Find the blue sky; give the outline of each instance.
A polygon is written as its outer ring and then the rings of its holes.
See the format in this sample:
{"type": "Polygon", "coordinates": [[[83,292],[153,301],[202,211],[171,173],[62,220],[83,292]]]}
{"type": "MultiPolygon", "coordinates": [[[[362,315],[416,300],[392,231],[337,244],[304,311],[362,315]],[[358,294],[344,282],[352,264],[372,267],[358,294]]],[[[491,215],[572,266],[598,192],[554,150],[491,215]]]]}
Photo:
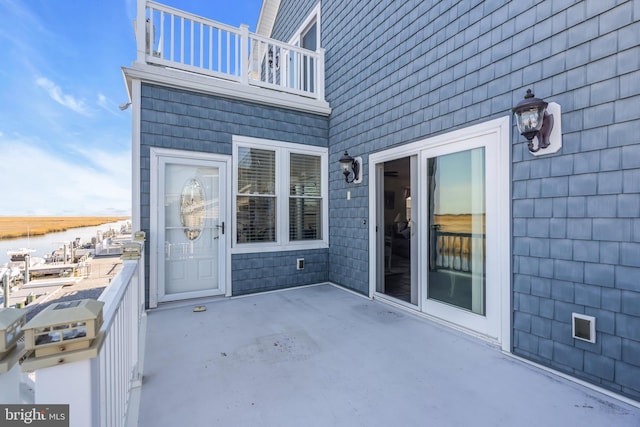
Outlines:
{"type": "MultiPolygon", "coordinates": [[[[120,111],[118,106],[128,100],[120,67],[130,65],[135,57],[135,42],[132,23],[136,12],[136,0],[0,0],[0,43],[4,57],[0,64],[0,215],[129,215],[131,202],[131,110],[120,111]]],[[[234,26],[245,23],[255,30],[262,0],[209,1],[201,0],[167,0],[162,3],[234,26]]]]}

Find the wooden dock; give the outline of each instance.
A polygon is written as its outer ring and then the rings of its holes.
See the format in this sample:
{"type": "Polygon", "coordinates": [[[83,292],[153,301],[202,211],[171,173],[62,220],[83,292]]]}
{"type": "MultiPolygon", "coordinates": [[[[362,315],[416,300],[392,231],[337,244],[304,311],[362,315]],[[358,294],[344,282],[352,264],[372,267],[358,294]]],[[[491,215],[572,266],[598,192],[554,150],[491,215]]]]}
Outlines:
{"type": "Polygon", "coordinates": [[[78,263],[71,263],[67,264],[59,263],[54,264],[44,264],[35,266],[30,268],[29,270],[31,278],[46,276],[56,276],[60,277],[66,273],[72,274],[73,272],[79,265],[78,263]]]}

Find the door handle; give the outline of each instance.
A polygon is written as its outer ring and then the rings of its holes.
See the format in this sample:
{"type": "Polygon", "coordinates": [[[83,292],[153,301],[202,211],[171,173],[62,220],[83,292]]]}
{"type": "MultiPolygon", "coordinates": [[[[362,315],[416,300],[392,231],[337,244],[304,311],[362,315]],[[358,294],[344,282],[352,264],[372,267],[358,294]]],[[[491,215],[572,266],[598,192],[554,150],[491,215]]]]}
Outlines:
{"type": "Polygon", "coordinates": [[[225,222],[223,221],[220,225],[216,225],[216,229],[217,228],[221,230],[221,234],[225,235],[225,222]]]}

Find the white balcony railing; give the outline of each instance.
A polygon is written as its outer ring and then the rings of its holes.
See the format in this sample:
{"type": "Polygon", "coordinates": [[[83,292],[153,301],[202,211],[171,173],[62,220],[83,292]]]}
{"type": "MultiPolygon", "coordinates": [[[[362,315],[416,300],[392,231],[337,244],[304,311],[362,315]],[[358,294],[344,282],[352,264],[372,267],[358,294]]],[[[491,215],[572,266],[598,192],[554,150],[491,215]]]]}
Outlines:
{"type": "Polygon", "coordinates": [[[92,390],[97,394],[96,407],[97,414],[93,414],[94,420],[99,420],[99,426],[116,426],[125,424],[132,388],[141,386],[140,357],[140,322],[144,309],[141,291],[142,287],[141,274],[144,268],[143,257],[138,260],[123,261],[123,267],[119,275],[115,277],[100,298],[105,304],[103,312],[104,322],[102,329],[104,333],[104,340],[98,356],[91,360],[93,364],[92,377],[92,390]]]}
{"type": "MultiPolygon", "coordinates": [[[[141,385],[141,323],[144,312],[143,299],[141,294],[144,266],[144,256],[137,260],[124,260],[121,271],[114,277],[99,299],[104,302],[103,313],[103,322],[97,344],[97,356],[73,361],[74,357],[69,356],[70,361],[58,365],[42,368],[35,368],[35,381],[32,385],[35,394],[27,400],[19,394],[21,377],[18,373],[20,368],[17,364],[8,372],[0,375],[0,385],[9,392],[6,403],[69,404],[69,426],[126,426],[133,391],[141,385]]],[[[21,368],[31,370],[25,361],[21,368]]]]}
{"type": "Polygon", "coordinates": [[[136,27],[136,35],[138,46],[138,61],[210,76],[241,84],[268,88],[324,101],[324,51],[321,49],[316,52],[248,32],[248,26],[236,28],[151,1],[140,0],[136,27]]]}

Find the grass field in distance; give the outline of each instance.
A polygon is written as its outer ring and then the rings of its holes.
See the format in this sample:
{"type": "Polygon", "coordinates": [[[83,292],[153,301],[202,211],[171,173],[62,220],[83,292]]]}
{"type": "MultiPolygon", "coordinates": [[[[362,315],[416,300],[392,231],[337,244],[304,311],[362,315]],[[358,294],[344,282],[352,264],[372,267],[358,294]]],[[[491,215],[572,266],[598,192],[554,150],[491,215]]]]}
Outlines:
{"type": "Polygon", "coordinates": [[[7,239],[41,235],[53,232],[65,231],[72,228],[92,226],[96,226],[117,221],[130,219],[130,217],[122,216],[123,217],[108,216],[110,217],[96,216],[50,217],[40,216],[28,216],[20,217],[0,216],[0,239],[7,239]]]}

